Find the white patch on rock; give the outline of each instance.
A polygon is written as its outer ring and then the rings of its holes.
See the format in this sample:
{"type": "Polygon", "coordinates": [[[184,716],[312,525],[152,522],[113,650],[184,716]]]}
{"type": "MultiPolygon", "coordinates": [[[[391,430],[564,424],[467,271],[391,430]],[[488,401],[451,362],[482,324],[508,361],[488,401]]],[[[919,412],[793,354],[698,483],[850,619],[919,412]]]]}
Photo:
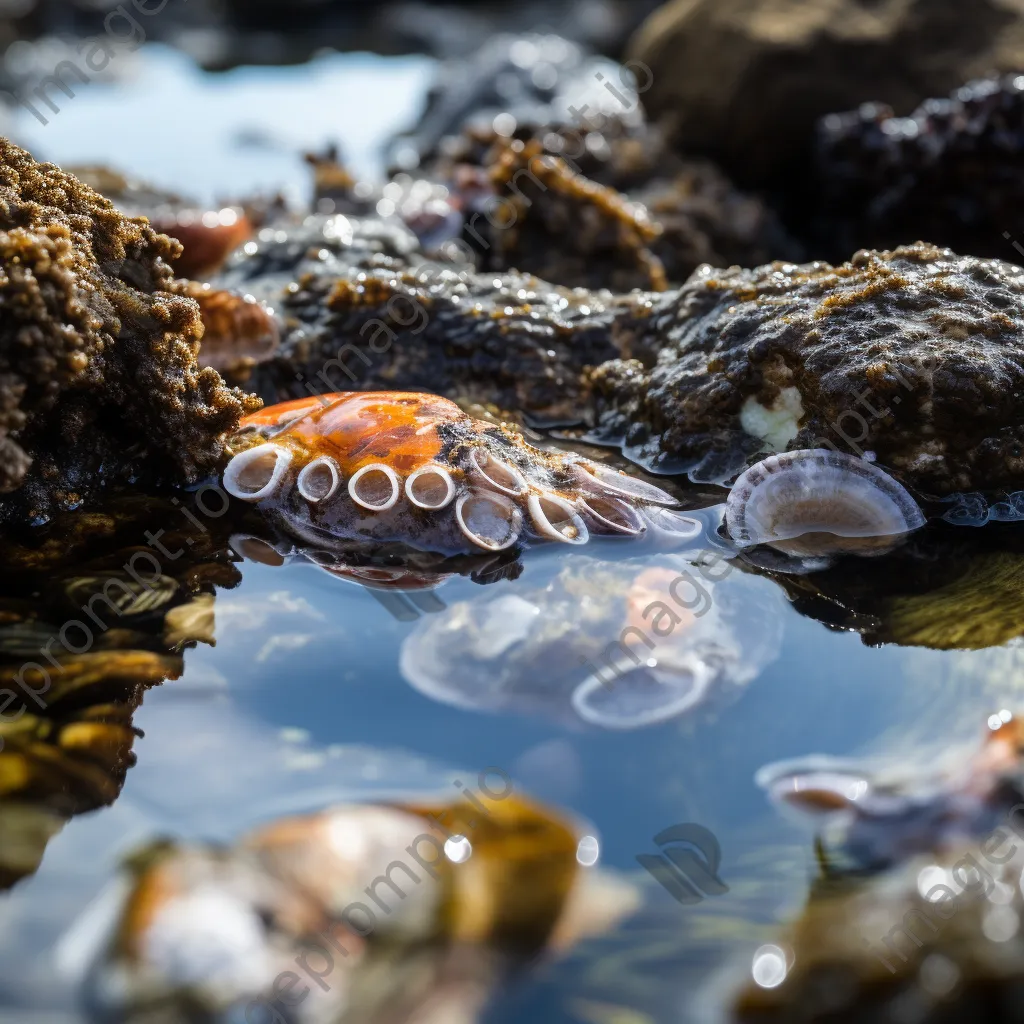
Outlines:
{"type": "Polygon", "coordinates": [[[763,439],[772,451],[784,451],[799,432],[799,423],[804,415],[800,392],[796,387],[790,386],[782,389],[772,407],[764,407],[753,395],[746,400],[740,412],[740,422],[745,432],[753,436],[763,439]]]}

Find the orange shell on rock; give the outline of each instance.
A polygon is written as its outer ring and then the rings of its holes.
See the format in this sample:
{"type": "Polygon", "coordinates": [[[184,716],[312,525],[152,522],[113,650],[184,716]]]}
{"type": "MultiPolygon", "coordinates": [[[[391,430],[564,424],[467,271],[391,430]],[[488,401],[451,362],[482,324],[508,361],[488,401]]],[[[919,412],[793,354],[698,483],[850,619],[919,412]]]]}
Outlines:
{"type": "Polygon", "coordinates": [[[274,435],[275,441],[289,443],[311,458],[326,455],[334,457],[346,476],[369,464],[385,462],[398,473],[407,474],[430,463],[440,456],[444,445],[438,431],[439,425],[469,420],[455,403],[435,395],[400,392],[354,392],[346,394],[295,400],[270,407],[243,419],[240,428],[281,426],[281,432],[274,435]]]}

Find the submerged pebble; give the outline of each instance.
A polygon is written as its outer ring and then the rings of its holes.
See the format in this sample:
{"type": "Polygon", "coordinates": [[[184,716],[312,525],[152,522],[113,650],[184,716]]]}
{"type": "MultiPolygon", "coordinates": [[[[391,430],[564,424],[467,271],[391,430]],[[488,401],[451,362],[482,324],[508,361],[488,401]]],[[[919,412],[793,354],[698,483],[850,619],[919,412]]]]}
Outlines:
{"type": "Polygon", "coordinates": [[[606,930],[636,907],[633,888],[579,861],[577,828],[557,813],[514,793],[505,781],[482,796],[470,793],[477,805],[426,800],[336,805],[313,814],[270,821],[226,847],[161,841],[133,854],[121,885],[75,929],[95,948],[84,988],[95,1020],[147,1021],[155,1004],[170,1021],[191,1020],[196,1011],[218,1024],[280,1015],[303,1022],[379,1019],[425,1022],[472,1021],[506,970],[606,930]],[[311,982],[301,1006],[286,995],[289,980],[311,982]]]}

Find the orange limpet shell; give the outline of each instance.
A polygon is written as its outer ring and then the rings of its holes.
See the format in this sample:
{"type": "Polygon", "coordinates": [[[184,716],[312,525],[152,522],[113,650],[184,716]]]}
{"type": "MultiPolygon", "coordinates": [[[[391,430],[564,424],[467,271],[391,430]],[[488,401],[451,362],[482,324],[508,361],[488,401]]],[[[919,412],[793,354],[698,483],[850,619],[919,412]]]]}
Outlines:
{"type": "Polygon", "coordinates": [[[398,473],[406,474],[439,459],[445,445],[437,429],[441,424],[461,422],[468,418],[456,404],[439,396],[401,392],[384,391],[347,393],[302,399],[275,405],[244,418],[239,427],[283,427],[272,440],[299,448],[306,457],[332,456],[347,476],[370,464],[385,463],[398,473]]]}

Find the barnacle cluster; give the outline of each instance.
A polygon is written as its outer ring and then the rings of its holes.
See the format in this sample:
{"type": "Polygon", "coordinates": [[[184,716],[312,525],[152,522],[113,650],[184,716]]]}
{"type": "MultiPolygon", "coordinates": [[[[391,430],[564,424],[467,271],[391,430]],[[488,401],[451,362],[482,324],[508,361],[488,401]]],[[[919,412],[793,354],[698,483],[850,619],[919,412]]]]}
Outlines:
{"type": "Polygon", "coordinates": [[[10,142],[0,139],[0,482],[0,510],[47,517],[58,507],[71,507],[106,486],[142,479],[187,482],[215,469],[223,455],[222,438],[256,401],[226,386],[215,370],[198,368],[196,354],[202,327],[197,305],[167,292],[172,276],[169,265],[179,246],[142,221],[125,218],[105,199],[53,164],[40,164],[10,142]]]}

